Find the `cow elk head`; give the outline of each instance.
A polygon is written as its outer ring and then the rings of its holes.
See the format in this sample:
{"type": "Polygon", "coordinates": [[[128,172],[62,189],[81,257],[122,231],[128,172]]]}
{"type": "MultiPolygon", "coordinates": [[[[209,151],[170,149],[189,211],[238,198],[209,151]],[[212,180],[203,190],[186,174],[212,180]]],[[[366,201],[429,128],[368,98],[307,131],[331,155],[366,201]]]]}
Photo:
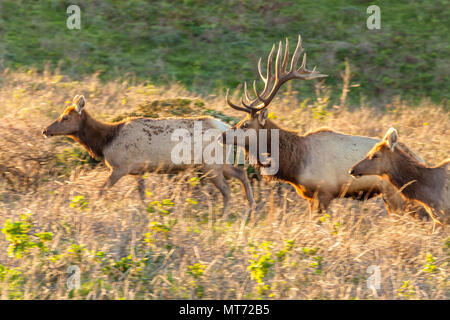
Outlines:
{"type": "Polygon", "coordinates": [[[84,114],[83,111],[86,103],[83,95],[76,95],[73,100],[71,105],[67,107],[61,115],[54,122],[44,129],[42,133],[46,137],[61,135],[73,135],[79,132],[82,122],[84,114]]]}
{"type": "Polygon", "coordinates": [[[398,143],[398,134],[396,129],[390,128],[386,133],[382,141],[374,145],[374,147],[368,152],[367,156],[356,164],[349,170],[349,174],[355,177],[359,177],[365,175],[378,175],[380,176],[386,174],[391,166],[391,162],[398,143]]]}

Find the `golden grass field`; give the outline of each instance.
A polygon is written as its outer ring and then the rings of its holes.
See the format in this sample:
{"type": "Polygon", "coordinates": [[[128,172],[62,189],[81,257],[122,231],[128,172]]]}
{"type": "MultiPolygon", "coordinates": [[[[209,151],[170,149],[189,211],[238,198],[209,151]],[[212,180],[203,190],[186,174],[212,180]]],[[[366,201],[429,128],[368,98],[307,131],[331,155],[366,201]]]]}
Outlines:
{"type": "MultiPolygon", "coordinates": [[[[88,109],[97,118],[108,120],[135,109],[137,105],[182,97],[204,102],[207,107],[237,118],[244,116],[225,106],[224,95],[196,97],[177,85],[166,88],[128,82],[100,82],[95,75],[77,83],[56,73],[45,72],[41,75],[32,70],[26,72],[4,72],[0,79],[0,229],[0,299],[357,299],[450,299],[449,277],[450,227],[439,227],[432,234],[432,223],[407,215],[388,215],[380,197],[364,202],[340,199],[332,201],[330,215],[310,214],[306,202],[290,188],[264,182],[253,184],[256,201],[266,200],[266,204],[246,221],[247,203],[237,179],[231,181],[232,197],[228,214],[221,215],[222,198],[211,184],[201,182],[191,173],[175,176],[149,174],[146,179],[147,199],[145,206],[140,202],[134,178],[129,176],[122,179],[99,200],[97,190],[106,178],[109,170],[103,165],[94,166],[74,141],[59,137],[44,139],[41,130],[59,115],[76,94],[85,94],[88,109]],[[76,279],[76,274],[67,273],[71,265],[80,269],[80,289],[69,290],[67,279],[76,279]],[[380,290],[370,290],[366,281],[379,270],[380,290]]],[[[440,106],[423,101],[418,107],[411,107],[398,100],[380,110],[363,101],[361,107],[352,110],[342,105],[324,109],[328,102],[327,89],[323,84],[316,86],[317,100],[298,101],[289,90],[270,106],[271,116],[285,127],[305,132],[326,126],[345,133],[381,137],[391,125],[398,130],[400,139],[430,164],[437,164],[450,155],[450,113],[440,106]]],[[[158,112],[158,116],[171,115],[170,106],[158,112]]]]}

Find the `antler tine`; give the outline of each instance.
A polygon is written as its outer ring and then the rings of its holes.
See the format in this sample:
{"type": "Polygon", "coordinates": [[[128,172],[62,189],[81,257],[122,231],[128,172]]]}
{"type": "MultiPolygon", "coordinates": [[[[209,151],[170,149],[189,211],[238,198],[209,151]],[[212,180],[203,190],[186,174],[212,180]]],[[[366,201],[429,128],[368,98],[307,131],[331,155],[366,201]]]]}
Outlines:
{"type": "Polygon", "coordinates": [[[249,93],[248,95],[247,85],[245,81],[244,84],[244,93],[243,97],[244,97],[246,102],[247,103],[243,105],[247,107],[249,107],[246,104],[250,104],[250,105],[254,104],[257,100],[257,98],[254,99],[250,98],[249,93]]]}
{"type": "Polygon", "coordinates": [[[301,34],[298,36],[298,40],[296,48],[294,52],[294,54],[291,61],[291,65],[289,71],[289,73],[293,71],[297,67],[295,67],[297,63],[299,58],[303,51],[301,34]]]}
{"type": "MultiPolygon", "coordinates": [[[[303,57],[302,65],[297,70],[296,65],[303,51],[302,43],[302,39],[299,34],[297,45],[294,54],[292,58],[289,72],[285,73],[286,72],[281,73],[280,67],[281,47],[281,43],[280,43],[278,52],[277,57],[275,75],[275,82],[273,87],[268,95],[258,95],[258,97],[264,105],[264,107],[268,106],[282,85],[289,80],[294,79],[310,80],[315,78],[326,77],[326,75],[321,74],[315,71],[311,71],[306,69],[306,53],[303,57]]],[[[285,56],[286,58],[286,51],[285,56]]],[[[262,109],[263,107],[259,108],[262,109]]]]}
{"type": "MultiPolygon", "coordinates": [[[[272,71],[272,67],[273,57],[275,49],[275,44],[273,44],[271,51],[268,57],[267,66],[267,73],[266,82],[270,82],[272,79],[272,75],[273,75],[272,71]]],[[[265,87],[264,89],[266,89],[265,87]]]]}
{"type": "Polygon", "coordinates": [[[276,58],[275,65],[275,85],[283,75],[281,72],[281,68],[282,60],[281,62],[282,48],[282,43],[280,40],[279,44],[276,58]]]}
{"type": "Polygon", "coordinates": [[[249,105],[246,104],[243,97],[241,97],[240,101],[242,105],[246,108],[250,109],[249,105]]]}
{"type": "Polygon", "coordinates": [[[256,80],[254,80],[253,83],[253,89],[255,94],[258,99],[259,99],[258,94],[256,87],[256,80]]]}
{"type": "MultiPolygon", "coordinates": [[[[275,63],[275,80],[274,82],[272,70],[273,56],[275,47],[275,43],[268,57],[267,68],[267,77],[262,79],[265,84],[263,91],[261,94],[257,92],[255,84],[254,85],[254,91],[262,105],[255,107],[251,108],[255,111],[258,111],[266,107],[265,102],[265,96],[267,95],[268,91],[272,85],[272,81],[276,85],[279,80],[281,74],[282,60],[281,62],[282,48],[282,43],[280,40],[278,48],[275,63]]],[[[284,65],[284,60],[283,63],[284,65]]]]}
{"type": "Polygon", "coordinates": [[[279,42],[275,65],[275,75],[272,71],[273,57],[275,49],[275,44],[273,45],[267,61],[267,73],[264,77],[261,68],[262,59],[260,58],[258,62],[258,72],[260,77],[264,84],[264,90],[259,94],[256,88],[256,81],[253,82],[253,89],[257,98],[253,99],[249,96],[246,82],[244,82],[244,93],[241,99],[241,102],[244,107],[240,107],[233,104],[229,101],[227,90],[227,103],[235,109],[253,114],[254,113],[267,107],[270,103],[282,85],[289,80],[294,79],[310,80],[316,78],[328,77],[327,75],[321,74],[317,71],[315,67],[311,70],[306,69],[306,53],[303,57],[302,63],[298,69],[296,67],[299,59],[304,50],[302,46],[302,40],[301,35],[299,35],[297,45],[291,60],[290,70],[287,73],[286,70],[289,58],[289,43],[286,37],[285,51],[283,56],[282,41],[279,42]]]}
{"type": "Polygon", "coordinates": [[[253,105],[256,101],[257,100],[253,101],[253,103],[247,101],[247,102],[245,101],[243,97],[241,97],[241,100],[240,100],[243,106],[249,110],[252,111],[253,109],[253,105]]]}
{"type": "Polygon", "coordinates": [[[281,61],[282,49],[282,42],[280,41],[279,43],[276,60],[275,71],[275,83],[270,93],[266,99],[266,90],[261,94],[257,94],[258,98],[265,106],[258,108],[261,109],[268,105],[273,98],[273,96],[282,84],[289,79],[292,75],[292,70],[296,63],[300,54],[303,49],[299,50],[301,47],[301,38],[299,34],[299,41],[295,50],[294,55],[291,61],[291,66],[289,71],[287,74],[286,71],[287,64],[289,57],[289,45],[287,37],[283,61],[281,61]]]}
{"type": "Polygon", "coordinates": [[[265,77],[264,76],[261,69],[262,58],[260,57],[258,61],[258,72],[259,76],[264,83],[267,81],[267,78],[265,77]]]}
{"type": "Polygon", "coordinates": [[[283,58],[282,68],[281,70],[283,74],[286,72],[286,69],[289,57],[289,43],[288,38],[286,38],[285,51],[284,60],[283,58]]]}
{"type": "Polygon", "coordinates": [[[229,98],[229,89],[227,89],[226,96],[226,101],[229,106],[236,110],[245,112],[249,113],[252,111],[250,110],[236,105],[231,102],[229,98]]]}
{"type": "Polygon", "coordinates": [[[297,72],[301,73],[305,71],[310,71],[306,69],[306,55],[307,57],[306,52],[303,56],[302,62],[301,66],[297,69],[297,72]]]}
{"type": "Polygon", "coordinates": [[[303,60],[301,66],[294,72],[295,78],[297,78],[305,80],[311,80],[311,79],[327,77],[327,75],[321,74],[320,73],[316,71],[316,67],[315,65],[312,71],[307,69],[306,68],[306,52],[303,57],[303,60]]]}
{"type": "MultiPolygon", "coordinates": [[[[275,44],[274,44],[268,57],[267,64],[267,72],[266,77],[262,77],[262,79],[265,85],[263,91],[261,95],[264,96],[270,88],[272,84],[273,78],[272,67],[274,51],[275,51],[275,44]]],[[[261,72],[260,75],[262,75],[261,72]]]]}
{"type": "Polygon", "coordinates": [[[248,95],[247,89],[247,85],[245,80],[244,83],[244,96],[246,101],[250,101],[251,100],[248,95]]]}
{"type": "Polygon", "coordinates": [[[252,111],[255,112],[257,112],[267,107],[268,105],[267,103],[267,105],[262,101],[259,105],[259,106],[252,107],[252,111]]]}
{"type": "Polygon", "coordinates": [[[253,82],[253,87],[255,94],[258,98],[251,101],[250,105],[246,106],[247,107],[255,111],[261,110],[259,109],[261,108],[255,107],[256,102],[263,101],[262,99],[267,93],[271,87],[273,82],[273,73],[272,71],[273,57],[275,50],[275,44],[274,44],[269,54],[267,62],[267,72],[266,77],[263,75],[261,66],[262,58],[259,59],[258,64],[258,72],[260,77],[264,84],[264,88],[261,94],[257,92],[256,87],[256,81],[253,82]]]}

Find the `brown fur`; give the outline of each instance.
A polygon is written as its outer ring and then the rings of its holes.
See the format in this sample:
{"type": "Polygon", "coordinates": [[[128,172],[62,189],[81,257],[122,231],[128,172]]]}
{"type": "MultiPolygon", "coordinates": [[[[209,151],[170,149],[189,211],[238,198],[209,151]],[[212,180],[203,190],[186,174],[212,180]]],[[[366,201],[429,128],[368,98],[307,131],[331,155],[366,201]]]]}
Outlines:
{"type": "MultiPolygon", "coordinates": [[[[307,146],[304,141],[304,138],[294,131],[284,129],[267,119],[262,129],[267,129],[268,133],[267,135],[268,139],[268,153],[271,153],[270,147],[272,142],[270,141],[271,135],[270,131],[273,129],[279,129],[279,170],[274,176],[263,176],[267,180],[277,180],[289,182],[297,185],[299,182],[296,174],[302,170],[305,167],[308,160],[308,153],[307,146]]],[[[262,165],[258,162],[257,166],[262,165]]]]}
{"type": "Polygon", "coordinates": [[[250,207],[254,206],[254,199],[248,179],[243,170],[228,164],[209,164],[203,163],[193,164],[174,164],[171,158],[171,153],[174,143],[171,138],[171,133],[178,128],[193,130],[195,121],[202,121],[205,130],[210,129],[224,130],[229,126],[216,119],[205,117],[157,119],[139,118],[130,118],[117,123],[106,123],[95,119],[84,109],[85,103],[84,97],[77,95],[70,106],[50,125],[43,132],[44,136],[65,135],[71,137],[82,145],[93,158],[103,158],[104,162],[110,169],[110,175],[101,188],[99,195],[103,192],[104,188],[110,188],[122,177],[127,174],[136,175],[141,200],[145,199],[145,186],[142,176],[145,172],[166,173],[180,172],[193,167],[199,168],[219,190],[223,196],[224,204],[223,211],[225,211],[229,200],[230,189],[224,177],[233,177],[239,179],[246,194],[250,207]]]}
{"type": "Polygon", "coordinates": [[[365,158],[360,161],[351,168],[351,173],[356,176],[371,174],[375,174],[383,177],[399,189],[405,198],[416,201],[422,204],[427,208],[432,208],[427,212],[431,215],[444,213],[443,221],[448,220],[450,213],[450,208],[447,208],[448,202],[449,177],[447,173],[447,166],[450,162],[450,160],[446,160],[434,167],[421,163],[414,158],[402,147],[396,142],[397,134],[394,129],[394,142],[390,144],[389,140],[392,132],[390,128],[390,130],[384,139],[370,150],[365,158]]]}
{"type": "Polygon", "coordinates": [[[68,136],[72,138],[83,146],[89,153],[93,158],[99,158],[103,157],[103,150],[106,145],[111,141],[112,141],[122,126],[124,121],[116,123],[108,123],[102,122],[93,118],[87,111],[84,111],[81,116],[80,130],[76,133],[68,136]]]}
{"type": "MultiPolygon", "coordinates": [[[[257,132],[261,129],[267,129],[267,152],[271,154],[271,130],[279,130],[279,156],[278,171],[273,175],[263,175],[265,180],[276,180],[288,183],[295,187],[298,194],[309,201],[311,209],[326,210],[333,199],[340,197],[344,197],[364,200],[382,194],[388,212],[405,210],[406,202],[390,183],[385,182],[378,178],[367,178],[362,181],[352,181],[347,172],[352,163],[362,156],[377,142],[375,138],[346,135],[327,128],[321,128],[303,135],[296,131],[284,129],[267,118],[267,112],[264,110],[259,113],[249,113],[233,129],[249,130],[253,129],[257,132]],[[338,148],[341,144],[347,147],[338,148]]],[[[227,132],[223,132],[222,141],[227,144],[227,132]]],[[[247,140],[244,148],[248,159],[249,148],[247,140]]],[[[261,163],[257,162],[256,167],[262,167],[261,163]]],[[[238,142],[229,141],[230,145],[238,142]]],[[[408,153],[413,154],[409,149],[408,153]]]]}
{"type": "MultiPolygon", "coordinates": [[[[437,203],[436,198],[442,197],[442,193],[446,180],[446,167],[448,161],[434,167],[430,167],[418,162],[407,154],[401,148],[396,148],[395,152],[390,152],[390,150],[383,150],[388,154],[392,165],[386,173],[386,175],[390,182],[398,188],[408,185],[401,191],[408,199],[415,199],[434,207],[437,203]],[[416,182],[409,183],[414,180],[416,182]]],[[[382,149],[388,148],[384,143],[382,149]]]]}
{"type": "MultiPolygon", "coordinates": [[[[246,83],[244,83],[244,93],[241,99],[241,107],[230,102],[227,90],[226,100],[228,105],[236,110],[246,112],[246,117],[239,122],[233,129],[240,129],[244,131],[233,132],[233,141],[226,141],[231,130],[222,134],[221,139],[226,144],[234,144],[245,148],[247,154],[254,151],[255,146],[248,144],[254,137],[252,130],[256,131],[257,139],[260,129],[279,130],[279,154],[272,156],[271,162],[276,161],[278,171],[268,179],[275,179],[285,181],[295,186],[299,194],[318,203],[320,209],[326,209],[332,199],[341,196],[353,196],[360,193],[371,194],[377,193],[377,188],[388,190],[379,184],[388,185],[378,177],[362,179],[358,181],[351,181],[348,170],[352,163],[362,156],[375,144],[374,138],[345,135],[326,129],[322,129],[302,136],[296,132],[282,129],[271,122],[268,118],[268,106],[282,85],[286,82],[293,79],[311,80],[317,78],[327,77],[315,69],[307,70],[305,66],[306,60],[305,55],[302,64],[298,69],[294,67],[301,53],[301,37],[299,41],[292,59],[290,71],[286,71],[289,53],[287,48],[281,61],[282,52],[281,41],[277,54],[275,65],[275,73],[272,72],[272,63],[275,46],[269,55],[267,64],[268,68],[267,75],[263,76],[261,69],[261,59],[258,64],[258,72],[265,85],[262,93],[257,93],[256,86],[254,88],[257,98],[250,98],[246,83]]],[[[251,155],[251,159],[264,157],[265,150],[251,155]]],[[[269,131],[267,135],[269,139],[271,135],[269,131]]],[[[286,49],[289,44],[286,40],[286,49]]]]}
{"type": "MultiPolygon", "coordinates": [[[[305,188],[299,180],[298,173],[303,171],[311,160],[309,156],[314,148],[304,138],[313,135],[318,135],[322,133],[335,133],[335,131],[325,127],[307,133],[302,135],[296,131],[282,128],[270,120],[266,120],[265,124],[263,128],[268,130],[268,149],[270,149],[270,129],[279,129],[279,171],[274,175],[267,175],[263,176],[265,180],[269,181],[273,180],[286,182],[292,185],[300,195],[309,200],[313,200],[317,195],[318,189],[305,188]]],[[[381,190],[376,186],[371,186],[366,189],[351,193],[347,192],[343,194],[335,193],[333,197],[339,196],[356,199],[368,199],[380,194],[381,190]]],[[[260,166],[259,162],[256,167],[260,166]]]]}

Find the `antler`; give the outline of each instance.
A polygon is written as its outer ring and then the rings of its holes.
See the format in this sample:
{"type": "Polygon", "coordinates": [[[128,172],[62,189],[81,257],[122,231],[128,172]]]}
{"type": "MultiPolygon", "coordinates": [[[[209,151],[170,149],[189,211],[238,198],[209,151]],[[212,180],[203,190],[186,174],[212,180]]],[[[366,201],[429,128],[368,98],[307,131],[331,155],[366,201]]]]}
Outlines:
{"type": "Polygon", "coordinates": [[[328,76],[318,72],[315,67],[311,70],[306,69],[306,52],[303,58],[301,66],[296,70],[296,66],[303,51],[301,35],[298,35],[298,42],[292,58],[290,67],[288,73],[286,70],[289,58],[289,43],[286,37],[286,42],[284,56],[282,60],[282,43],[280,40],[275,63],[275,74],[272,73],[272,65],[275,46],[274,44],[268,57],[267,66],[267,72],[265,77],[261,70],[261,63],[262,59],[260,58],[258,62],[258,72],[261,79],[264,83],[264,90],[259,94],[256,88],[256,81],[253,82],[253,87],[256,98],[251,98],[248,93],[246,81],[244,84],[244,93],[241,99],[242,107],[233,104],[229,99],[227,89],[226,101],[229,106],[237,110],[249,113],[255,113],[267,107],[273,99],[280,88],[284,83],[292,79],[310,80],[317,78],[327,77],[328,76]]]}

